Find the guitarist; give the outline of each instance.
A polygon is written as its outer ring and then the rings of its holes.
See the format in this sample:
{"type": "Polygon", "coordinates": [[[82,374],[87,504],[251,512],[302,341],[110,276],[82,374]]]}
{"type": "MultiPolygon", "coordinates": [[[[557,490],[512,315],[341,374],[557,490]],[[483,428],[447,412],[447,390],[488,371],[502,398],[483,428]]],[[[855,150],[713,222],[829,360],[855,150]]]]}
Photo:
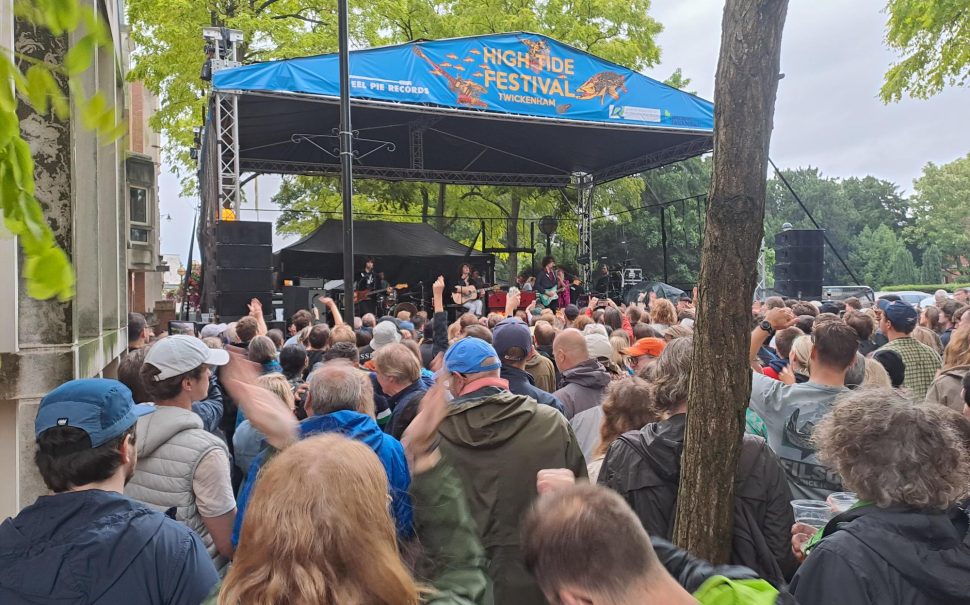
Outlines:
{"type": "Polygon", "coordinates": [[[537,296],[537,301],[544,307],[557,311],[559,307],[559,291],[560,293],[559,280],[555,272],[556,262],[554,256],[546,256],[542,261],[542,271],[538,274],[535,289],[537,296]]]}
{"type": "Polygon", "coordinates": [[[374,270],[374,259],[368,256],[365,260],[364,271],[360,274],[356,284],[355,291],[367,291],[369,294],[357,303],[358,310],[357,315],[362,316],[368,313],[375,313],[376,305],[375,300],[369,295],[374,293],[378,288],[379,284],[377,275],[374,270]]]}
{"type": "Polygon", "coordinates": [[[460,300],[462,305],[470,312],[479,317],[482,315],[483,303],[478,294],[478,290],[484,286],[471,275],[472,270],[470,265],[466,263],[461,265],[460,271],[460,275],[454,285],[456,302],[460,300]]]}

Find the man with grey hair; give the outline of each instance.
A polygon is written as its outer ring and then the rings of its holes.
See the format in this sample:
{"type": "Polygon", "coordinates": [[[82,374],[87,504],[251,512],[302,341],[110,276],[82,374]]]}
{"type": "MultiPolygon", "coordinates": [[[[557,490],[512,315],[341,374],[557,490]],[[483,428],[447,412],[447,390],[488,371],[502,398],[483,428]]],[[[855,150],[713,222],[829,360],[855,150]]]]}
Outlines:
{"type": "Polygon", "coordinates": [[[441,449],[461,479],[490,564],[488,572],[494,583],[494,602],[506,605],[545,605],[545,599],[522,565],[519,523],[536,495],[536,474],[542,469],[567,468],[580,477],[587,477],[586,464],[572,430],[562,414],[549,405],[540,405],[531,397],[510,393],[508,382],[500,377],[501,360],[492,345],[478,338],[463,338],[450,347],[443,358],[448,375],[441,378],[454,398],[439,429],[441,449]]]}
{"type": "MultiPolygon", "coordinates": [[[[392,511],[394,515],[399,537],[407,538],[413,535],[411,502],[408,493],[410,477],[403,447],[399,441],[381,430],[374,417],[373,393],[368,376],[346,362],[331,361],[312,373],[309,378],[309,387],[305,406],[307,418],[299,424],[299,440],[325,433],[339,433],[362,442],[373,450],[383,465],[388,477],[392,511]]],[[[233,535],[233,543],[238,544],[245,509],[263,466],[277,451],[268,446],[255,460],[240,491],[237,503],[238,510],[233,535]]]]}

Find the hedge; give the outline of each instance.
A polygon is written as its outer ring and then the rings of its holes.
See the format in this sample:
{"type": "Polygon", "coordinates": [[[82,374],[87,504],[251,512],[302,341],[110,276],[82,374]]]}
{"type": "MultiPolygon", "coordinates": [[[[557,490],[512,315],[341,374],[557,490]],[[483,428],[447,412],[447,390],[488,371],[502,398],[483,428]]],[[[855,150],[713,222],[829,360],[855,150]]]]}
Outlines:
{"type": "Polygon", "coordinates": [[[951,283],[949,284],[934,284],[912,285],[895,285],[885,286],[879,289],[879,291],[887,292],[898,291],[922,291],[932,295],[936,290],[941,289],[951,293],[958,288],[970,288],[970,283],[951,283]]]}

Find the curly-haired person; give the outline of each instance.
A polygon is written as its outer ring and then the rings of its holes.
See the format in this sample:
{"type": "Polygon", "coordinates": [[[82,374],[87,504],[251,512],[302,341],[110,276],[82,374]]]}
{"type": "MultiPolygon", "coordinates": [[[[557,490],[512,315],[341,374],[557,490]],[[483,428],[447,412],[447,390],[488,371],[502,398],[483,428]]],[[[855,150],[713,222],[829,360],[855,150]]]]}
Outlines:
{"type": "Polygon", "coordinates": [[[959,503],[965,501],[970,483],[970,425],[960,414],[937,404],[917,404],[892,389],[863,389],[841,397],[830,412],[814,427],[819,459],[841,475],[845,488],[858,494],[859,504],[828,522],[819,541],[793,579],[790,589],[801,605],[857,605],[895,603],[918,605],[966,602],[970,580],[970,556],[967,512],[959,503]]]}

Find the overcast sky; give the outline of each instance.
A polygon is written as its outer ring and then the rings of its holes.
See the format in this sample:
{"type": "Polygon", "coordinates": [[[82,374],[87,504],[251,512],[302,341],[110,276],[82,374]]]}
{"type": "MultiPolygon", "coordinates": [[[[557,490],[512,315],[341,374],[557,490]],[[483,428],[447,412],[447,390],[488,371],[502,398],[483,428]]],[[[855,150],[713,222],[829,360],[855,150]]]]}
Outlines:
{"type": "MultiPolygon", "coordinates": [[[[770,157],[782,168],[817,166],[825,176],[842,177],[871,175],[894,182],[907,192],[927,162],[946,163],[970,153],[970,88],[950,89],[928,101],[906,99],[886,107],[877,97],[882,77],[894,56],[883,45],[885,23],[884,0],[791,0],[782,45],[782,72],[786,75],[779,85],[770,157]]],[[[691,81],[690,89],[712,100],[723,3],[716,0],[654,0],[651,14],[665,26],[658,40],[663,55],[660,65],[646,74],[662,80],[679,67],[691,81]]],[[[185,261],[196,200],[178,198],[178,181],[163,164],[160,186],[162,219],[161,253],[179,254],[185,261]]],[[[269,176],[259,178],[259,208],[270,208],[269,200],[279,183],[279,177],[269,176]]],[[[242,218],[254,221],[252,186],[242,218]]],[[[259,220],[275,220],[277,212],[260,212],[259,220]]],[[[276,248],[293,239],[275,237],[276,248]]]]}

